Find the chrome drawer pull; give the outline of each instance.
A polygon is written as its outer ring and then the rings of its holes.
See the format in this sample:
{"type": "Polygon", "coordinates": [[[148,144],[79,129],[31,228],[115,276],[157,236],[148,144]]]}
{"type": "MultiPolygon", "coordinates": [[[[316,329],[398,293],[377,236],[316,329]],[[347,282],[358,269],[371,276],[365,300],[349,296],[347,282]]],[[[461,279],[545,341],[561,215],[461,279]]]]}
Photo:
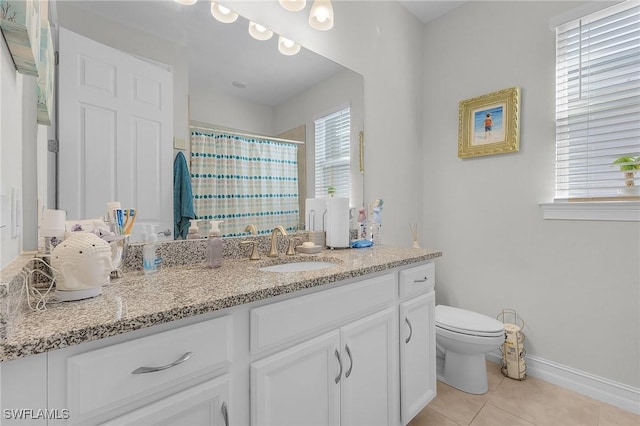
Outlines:
{"type": "Polygon", "coordinates": [[[414,280],[414,283],[422,283],[428,281],[428,277],[426,277],[422,279],[418,279],[414,280]]]}
{"type": "Polygon", "coordinates": [[[226,402],[223,402],[221,408],[222,414],[224,421],[225,426],[229,426],[229,420],[227,406],[226,402]]]}
{"type": "Polygon", "coordinates": [[[163,366],[157,367],[139,367],[130,374],[139,374],[156,372],[170,368],[185,362],[191,358],[195,354],[192,352],[187,352],[181,357],[177,360],[172,363],[163,366]]]}
{"type": "Polygon", "coordinates": [[[351,352],[349,347],[347,346],[349,345],[345,345],[345,349],[350,361],[350,365],[346,373],[345,372],[345,377],[348,378],[351,374],[353,366],[353,360],[351,352]]]}
{"type": "Polygon", "coordinates": [[[338,360],[340,369],[339,372],[338,376],[335,378],[335,382],[336,384],[339,383],[342,374],[343,368],[342,363],[339,351],[336,348],[335,353],[335,354],[338,360]]]}
{"type": "Polygon", "coordinates": [[[404,342],[408,344],[412,337],[412,326],[408,318],[409,317],[405,317],[405,320],[409,327],[409,335],[404,342]]]}

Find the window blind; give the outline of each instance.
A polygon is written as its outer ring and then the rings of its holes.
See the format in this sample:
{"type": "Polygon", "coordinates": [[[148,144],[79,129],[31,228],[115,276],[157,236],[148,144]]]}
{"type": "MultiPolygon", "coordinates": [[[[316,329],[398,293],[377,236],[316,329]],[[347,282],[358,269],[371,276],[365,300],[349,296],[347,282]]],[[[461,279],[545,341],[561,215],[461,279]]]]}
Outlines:
{"type": "Polygon", "coordinates": [[[556,200],[595,199],[617,199],[640,196],[640,6],[637,2],[627,1],[556,27],[556,200]]]}
{"type": "Polygon", "coordinates": [[[334,187],[336,196],[350,198],[350,107],[341,110],[323,117],[315,121],[315,197],[327,197],[329,193],[329,187],[334,187]]]}

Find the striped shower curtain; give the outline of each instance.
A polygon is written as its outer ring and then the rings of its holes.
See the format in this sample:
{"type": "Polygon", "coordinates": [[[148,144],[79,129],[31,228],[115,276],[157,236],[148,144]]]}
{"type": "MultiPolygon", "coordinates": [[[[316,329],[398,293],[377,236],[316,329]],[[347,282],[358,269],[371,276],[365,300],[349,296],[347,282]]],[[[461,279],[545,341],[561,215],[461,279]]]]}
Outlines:
{"type": "Polygon", "coordinates": [[[276,225],[282,225],[288,231],[296,231],[299,221],[297,145],[218,132],[191,129],[191,173],[195,213],[200,220],[224,220],[220,228],[223,236],[235,236],[248,235],[244,230],[248,224],[255,224],[259,234],[269,234],[276,225]]]}

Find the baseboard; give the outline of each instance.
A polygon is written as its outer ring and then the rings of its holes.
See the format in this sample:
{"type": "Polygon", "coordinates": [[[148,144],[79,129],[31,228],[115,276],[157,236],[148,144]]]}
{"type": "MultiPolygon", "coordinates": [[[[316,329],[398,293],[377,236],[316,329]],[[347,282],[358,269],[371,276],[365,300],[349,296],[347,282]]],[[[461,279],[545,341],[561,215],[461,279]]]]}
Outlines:
{"type": "MultiPolygon", "coordinates": [[[[640,389],[607,379],[570,367],[533,356],[526,355],[526,371],[527,375],[538,378],[595,399],[640,415],[640,389]]],[[[497,364],[501,364],[501,352],[495,351],[487,354],[486,359],[497,364]]]]}

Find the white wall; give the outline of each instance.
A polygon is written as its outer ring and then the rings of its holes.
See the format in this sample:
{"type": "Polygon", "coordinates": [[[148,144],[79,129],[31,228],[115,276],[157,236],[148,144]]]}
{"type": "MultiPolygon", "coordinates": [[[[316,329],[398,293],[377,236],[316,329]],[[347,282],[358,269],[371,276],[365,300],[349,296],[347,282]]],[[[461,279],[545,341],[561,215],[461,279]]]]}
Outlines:
{"type": "Polygon", "coordinates": [[[422,33],[423,25],[397,1],[334,1],[335,27],[330,31],[322,32],[311,29],[307,23],[309,3],[305,12],[294,13],[286,11],[276,2],[262,2],[226,1],[228,5],[245,17],[268,26],[276,32],[292,39],[304,46],[362,75],[364,79],[365,183],[364,200],[369,203],[378,197],[384,199],[383,222],[385,243],[408,246],[412,243],[408,223],[417,223],[421,220],[422,168],[421,160],[422,140],[422,33]]]}
{"type": "Polygon", "coordinates": [[[274,136],[274,107],[244,100],[216,92],[206,92],[190,93],[190,120],[211,124],[223,128],[239,130],[244,132],[274,136]]]}
{"type": "Polygon", "coordinates": [[[528,354],[635,387],[640,385],[640,224],[623,222],[566,221],[543,220],[538,203],[552,201],[554,180],[554,95],[555,57],[554,34],[548,28],[549,18],[578,5],[574,2],[469,2],[427,26],[424,33],[424,202],[425,244],[443,250],[445,256],[438,262],[436,303],[453,305],[495,316],[504,308],[516,309],[526,322],[526,348],[528,354]],[[522,88],[520,153],[462,160],[457,158],[458,101],[514,86],[522,88]]]}
{"type": "Polygon", "coordinates": [[[353,142],[351,148],[351,180],[352,184],[350,206],[361,206],[363,201],[362,196],[362,176],[359,172],[359,151],[358,136],[363,127],[364,116],[363,89],[362,76],[350,70],[343,70],[305,92],[275,108],[275,134],[280,134],[286,131],[304,124],[306,131],[306,166],[307,198],[313,198],[315,189],[315,135],[314,120],[348,106],[351,106],[351,138],[353,142]]]}

